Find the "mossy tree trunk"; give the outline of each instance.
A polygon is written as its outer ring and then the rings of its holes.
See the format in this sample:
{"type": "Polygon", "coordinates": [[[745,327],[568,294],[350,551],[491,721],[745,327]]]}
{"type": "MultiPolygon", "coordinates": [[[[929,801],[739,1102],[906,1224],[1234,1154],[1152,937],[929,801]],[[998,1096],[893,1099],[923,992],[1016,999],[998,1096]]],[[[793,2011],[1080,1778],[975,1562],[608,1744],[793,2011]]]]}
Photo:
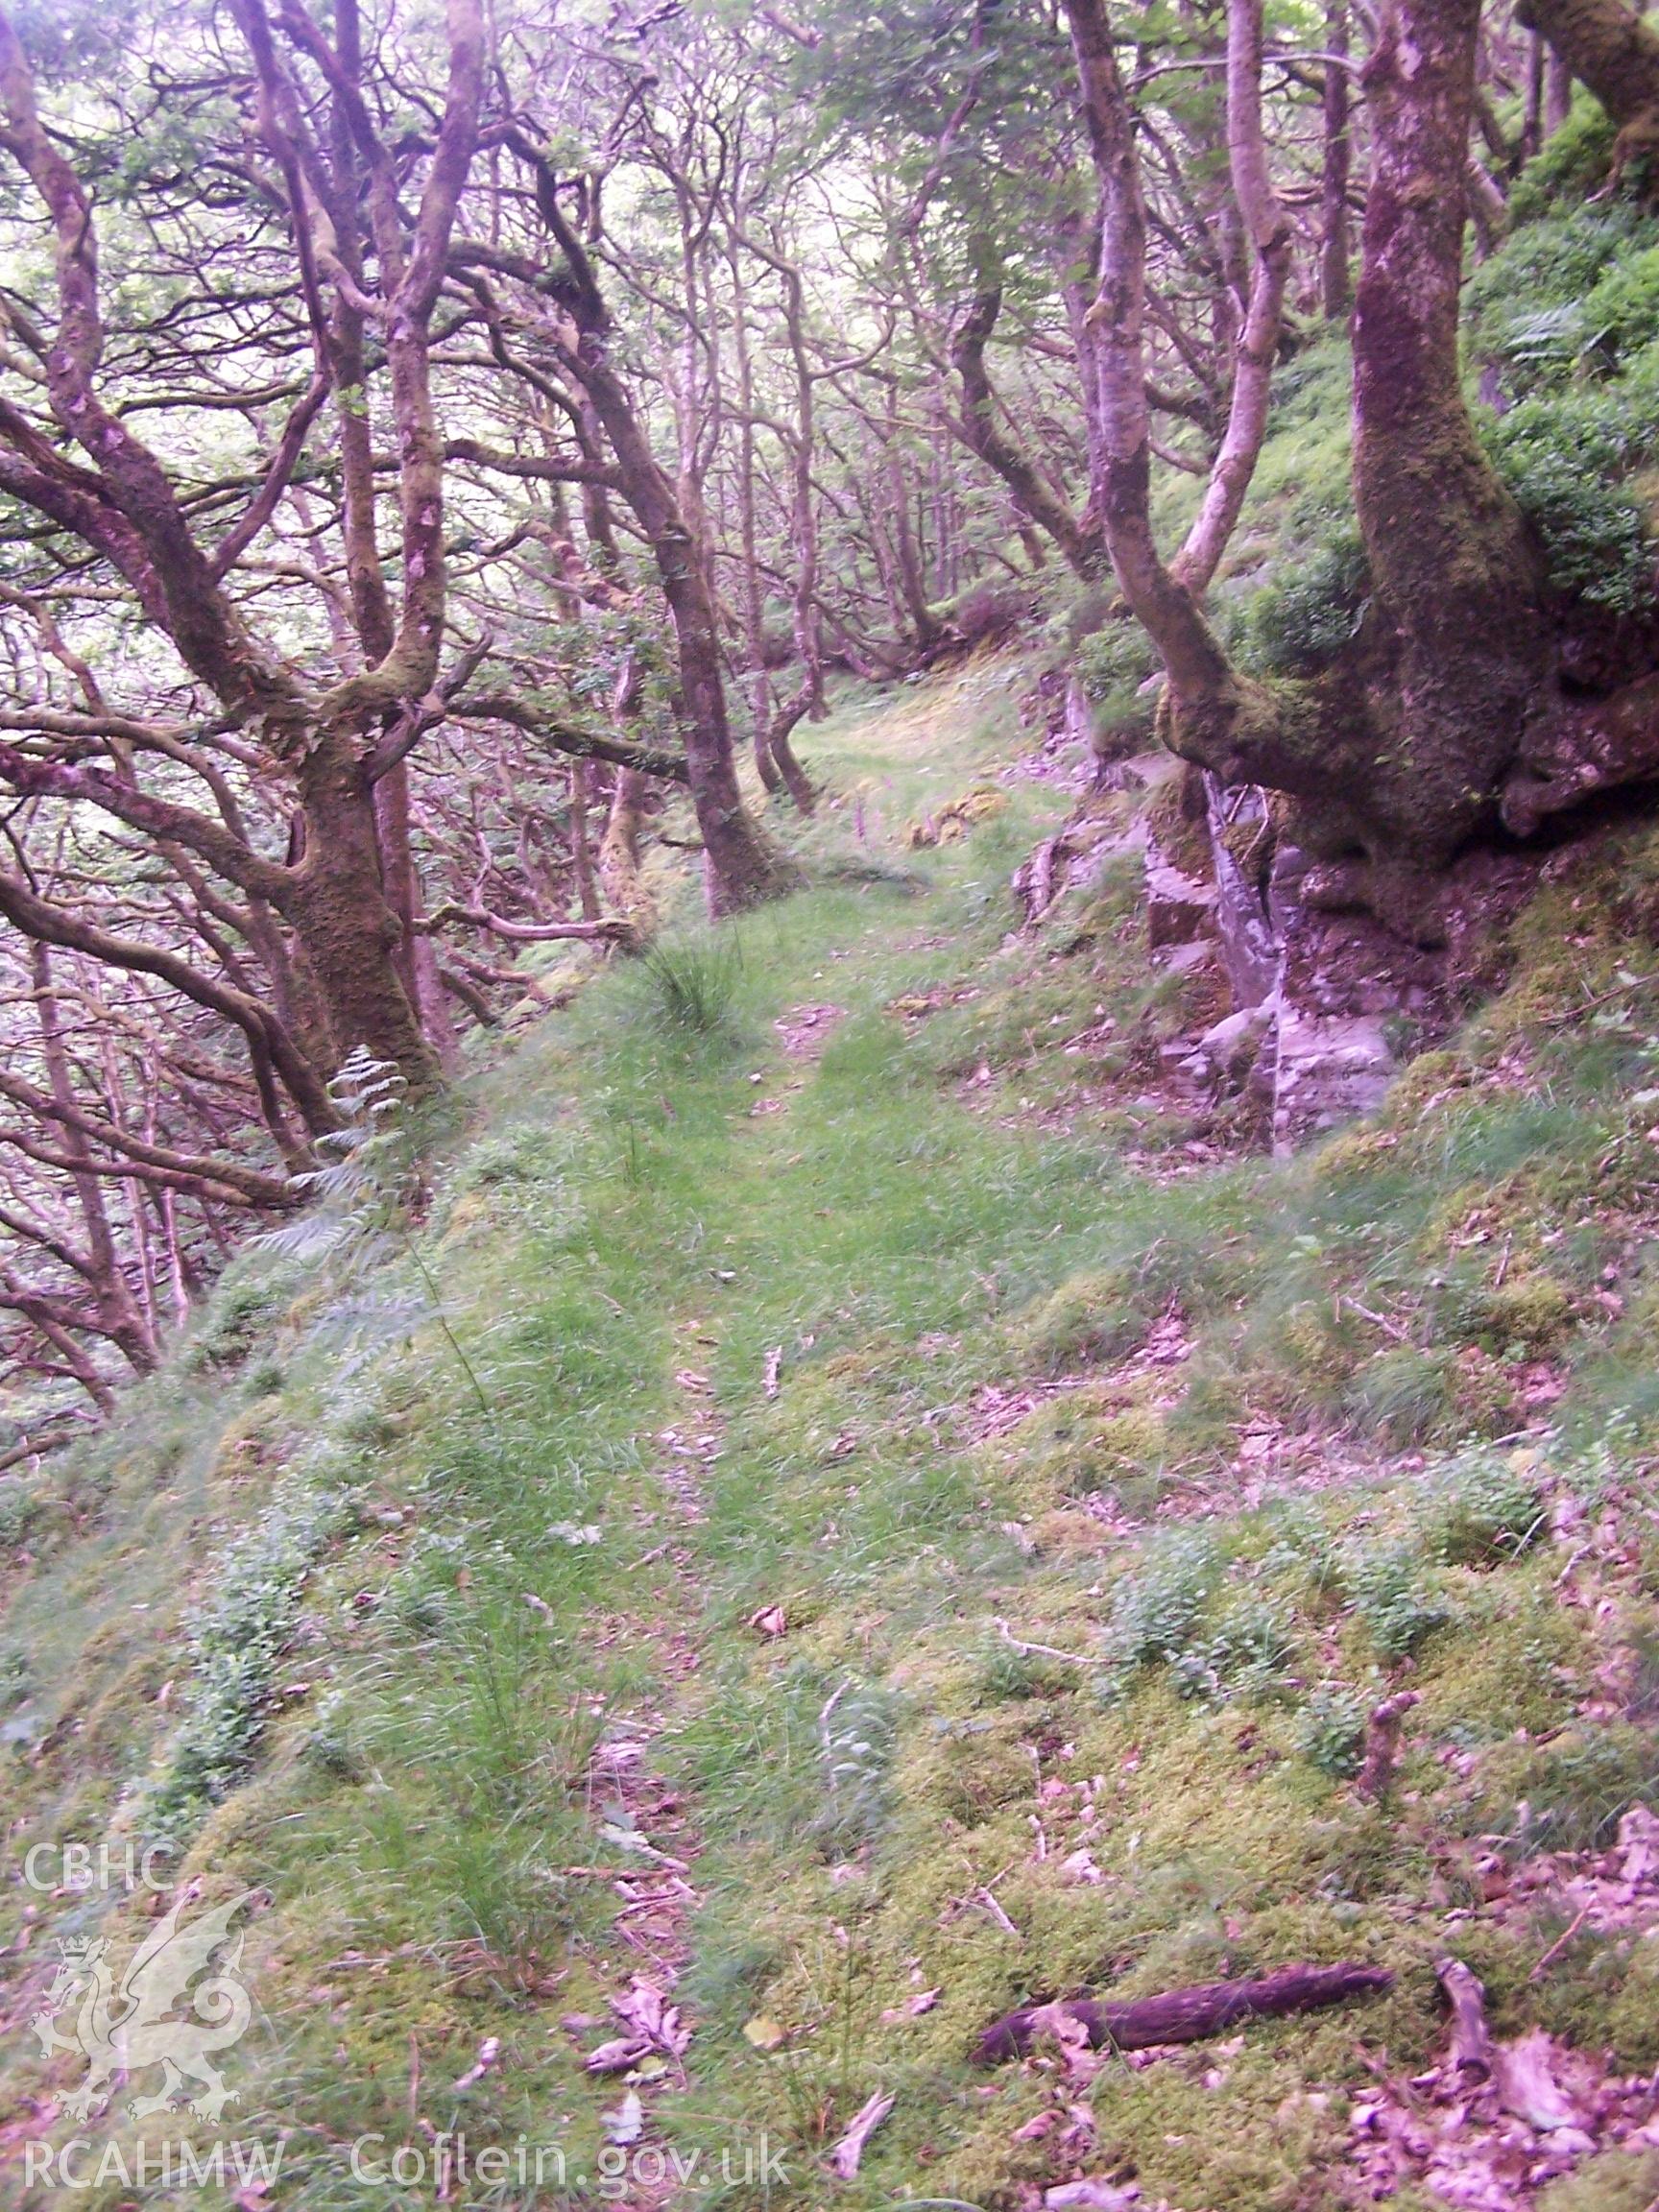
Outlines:
{"type": "Polygon", "coordinates": [[[545,156],[522,132],[513,132],[508,141],[533,175],[537,208],[565,263],[549,293],[554,305],[543,330],[564,371],[586,395],[613,450],[620,489],[651,549],[675,636],[679,678],[675,707],[684,745],[689,790],[704,846],[706,902],[715,920],[753,907],[794,887],[796,872],[766,841],[742,799],[727,706],[718,608],[697,532],[673,483],[654,454],[648,431],[611,355],[612,319],[590,259],[561,207],[557,175],[545,156]]]}
{"type": "Polygon", "coordinates": [[[1615,176],[1621,176],[1633,162],[1643,166],[1649,198],[1659,187],[1659,35],[1620,0],[1517,0],[1516,20],[1542,36],[1566,69],[1593,92],[1620,130],[1615,154],[1615,176]]]}
{"type": "Polygon", "coordinates": [[[1528,720],[1546,705],[1551,650],[1537,556],[1519,513],[1479,444],[1462,396],[1458,361],[1459,295],[1479,0],[1394,0],[1364,73],[1374,142],[1354,325],[1354,495],[1374,594],[1371,626],[1380,664],[1367,686],[1377,739],[1366,806],[1390,838],[1409,840],[1413,861],[1436,864],[1495,816],[1498,789],[1516,758],[1528,720]]]}
{"type": "Polygon", "coordinates": [[[1352,304],[1348,196],[1352,156],[1349,73],[1345,62],[1349,50],[1349,18],[1346,0],[1328,0],[1325,18],[1326,63],[1322,92],[1323,152],[1321,182],[1320,297],[1322,313],[1332,322],[1345,321],[1352,304]]]}
{"type": "MultiPolygon", "coordinates": [[[[54,236],[58,318],[43,388],[60,434],[54,441],[13,409],[0,425],[0,485],[110,565],[149,623],[235,729],[256,731],[272,781],[296,803],[297,852],[291,867],[270,860],[244,833],[222,782],[211,813],[143,787],[120,750],[112,772],[86,758],[4,750],[0,777],[14,792],[88,802],[147,837],[185,850],[294,931],[296,960],[315,986],[333,1055],[360,1045],[398,1066],[416,1091],[435,1086],[441,1071],[403,980],[403,926],[389,901],[374,785],[400,766],[438,677],[445,607],[443,454],[430,386],[431,323],[477,137],[486,42],[479,0],[447,0],[448,69],[445,107],[412,221],[390,189],[369,197],[385,314],[384,347],[398,460],[394,470],[404,585],[395,616],[386,598],[373,543],[372,466],[354,420],[359,396],[336,381],[361,360],[357,308],[335,326],[321,290],[317,194],[299,180],[292,74],[255,0],[232,8],[249,48],[260,138],[282,177],[316,350],[313,377],[257,493],[211,553],[198,533],[199,518],[154,449],[106,401],[97,230],[89,193],[37,112],[33,71],[12,23],[0,12],[0,99],[7,145],[45,204],[54,236]],[[300,460],[302,438],[331,394],[344,420],[349,575],[366,666],[326,689],[254,627],[226,579],[270,517],[300,460]]],[[[275,1011],[180,963],[176,970],[188,996],[221,1004],[249,1035],[257,1070],[275,1070],[314,1131],[336,1122],[319,1070],[275,1011]]],[[[367,170],[391,177],[391,159],[355,87],[355,8],[342,0],[338,53],[305,17],[283,27],[324,65],[367,170]]],[[[28,934],[159,974],[143,948],[87,928],[26,892],[11,902],[28,934]]],[[[118,723],[102,710],[88,717],[87,737],[124,747],[118,723]]],[[[342,294],[357,289],[341,263],[342,294]]]]}
{"type": "MultiPolygon", "coordinates": [[[[1145,222],[1131,114],[1101,0],[1066,0],[1102,202],[1101,290],[1090,313],[1100,454],[1099,505],[1123,592],[1166,662],[1163,730],[1173,750],[1233,782],[1257,781],[1293,796],[1299,836],[1321,858],[1353,864],[1324,880],[1327,895],[1366,902],[1401,928],[1422,928],[1428,882],[1466,838],[1498,822],[1504,781],[1553,709],[1551,626],[1542,601],[1538,561],[1520,516],[1481,452],[1462,399],[1457,362],[1457,312],[1479,0],[1389,0],[1365,76],[1374,151],[1355,321],[1355,499],[1371,575],[1370,610],[1355,645],[1330,672],[1303,682],[1256,683],[1236,670],[1205,617],[1200,600],[1228,532],[1165,562],[1153,539],[1143,340],[1145,222]]],[[[1237,193],[1255,239],[1259,286],[1267,295],[1275,279],[1273,209],[1253,204],[1260,18],[1255,0],[1232,0],[1229,49],[1230,142],[1237,193]]],[[[1225,521],[1230,532],[1260,443],[1262,412],[1251,377],[1265,385],[1267,313],[1237,367],[1233,424],[1239,425],[1225,521]]]]}

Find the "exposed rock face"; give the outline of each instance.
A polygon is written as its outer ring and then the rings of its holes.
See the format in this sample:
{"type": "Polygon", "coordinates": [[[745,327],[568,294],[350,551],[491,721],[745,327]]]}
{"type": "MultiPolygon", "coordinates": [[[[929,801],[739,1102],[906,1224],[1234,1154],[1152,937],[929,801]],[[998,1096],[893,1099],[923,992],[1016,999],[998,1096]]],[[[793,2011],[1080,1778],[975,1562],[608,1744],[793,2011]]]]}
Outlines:
{"type": "Polygon", "coordinates": [[[1227,832],[1253,829],[1264,847],[1271,836],[1265,799],[1257,785],[1227,793],[1213,778],[1206,778],[1208,824],[1217,901],[1217,923],[1222,953],[1238,1007],[1258,1007],[1279,989],[1283,947],[1265,904],[1245,876],[1227,832]]]}
{"type": "Polygon", "coordinates": [[[1214,961],[1224,972],[1234,1011],[1200,1034],[1178,1037],[1161,1048],[1166,1071],[1190,1093],[1250,1094],[1277,1154],[1380,1104],[1405,1050],[1419,1049],[1445,1033],[1468,999],[1498,988],[1506,963],[1504,928],[1539,882],[1572,866],[1570,849],[1554,859],[1492,842],[1472,844],[1442,870],[1431,945],[1405,940],[1358,904],[1342,908],[1341,864],[1319,866],[1285,839],[1282,811],[1261,785],[1227,785],[1206,773],[1199,822],[1208,863],[1185,841],[1180,867],[1149,831],[1147,809],[1115,803],[1115,792],[1146,796],[1190,769],[1161,745],[1103,754],[1083,683],[1073,674],[1047,683],[1046,753],[1070,761],[1069,781],[1087,776],[1088,793],[1065,828],[1036,849],[1013,879],[1030,932],[1065,916],[1069,894],[1087,901],[1125,854],[1143,851],[1147,943],[1161,970],[1185,972],[1214,961]]]}
{"type": "MultiPolygon", "coordinates": [[[[1453,1017],[1458,985],[1478,974],[1495,924],[1517,905],[1532,874],[1524,861],[1495,851],[1472,851],[1446,873],[1446,945],[1431,950],[1402,941],[1367,912],[1326,910],[1309,856],[1286,842],[1261,786],[1225,787],[1212,775],[1204,779],[1209,879],[1189,850],[1178,867],[1137,812],[1126,825],[1106,795],[1115,791],[1153,791],[1183,769],[1161,746],[1096,766],[1089,797],[1061,831],[1036,848],[1013,879],[1031,931],[1065,911],[1068,894],[1091,897],[1112,866],[1130,852],[1143,851],[1146,942],[1163,969],[1183,971],[1214,960],[1225,974],[1234,1010],[1200,1035],[1178,1038],[1162,1048],[1164,1068],[1184,1089],[1254,1095],[1275,1153],[1287,1154],[1309,1138],[1379,1106],[1397,1069],[1395,1032],[1421,1042],[1441,1032],[1453,1017]]],[[[1057,699],[1049,743],[1081,750],[1089,736],[1088,700],[1074,677],[1057,699]]]]}
{"type": "Polygon", "coordinates": [[[1383,1018],[1392,1011],[1423,1011],[1431,996],[1425,955],[1400,944],[1365,918],[1310,912],[1300,896],[1308,861],[1295,848],[1275,844],[1265,795],[1254,786],[1228,791],[1210,777],[1206,796],[1214,885],[1194,888],[1161,861],[1147,866],[1148,942],[1153,947],[1177,941],[1173,933],[1214,932],[1237,1009],[1200,1038],[1179,1064],[1188,1077],[1235,1089],[1254,1085],[1269,1109],[1272,1146],[1284,1155],[1310,1136],[1378,1107],[1396,1070],[1383,1018]],[[1259,873],[1252,864],[1258,852],[1272,858],[1259,873]]]}
{"type": "Polygon", "coordinates": [[[1215,886],[1202,883],[1171,864],[1150,841],[1147,847],[1145,872],[1145,897],[1149,946],[1154,949],[1190,943],[1216,932],[1218,901],[1215,886]]]}
{"type": "Polygon", "coordinates": [[[1289,1152],[1299,1139],[1371,1111],[1381,1104],[1396,1069],[1381,1020],[1372,1016],[1322,1018],[1291,1005],[1281,1007],[1276,1026],[1273,1139],[1275,1152],[1289,1152]]]}

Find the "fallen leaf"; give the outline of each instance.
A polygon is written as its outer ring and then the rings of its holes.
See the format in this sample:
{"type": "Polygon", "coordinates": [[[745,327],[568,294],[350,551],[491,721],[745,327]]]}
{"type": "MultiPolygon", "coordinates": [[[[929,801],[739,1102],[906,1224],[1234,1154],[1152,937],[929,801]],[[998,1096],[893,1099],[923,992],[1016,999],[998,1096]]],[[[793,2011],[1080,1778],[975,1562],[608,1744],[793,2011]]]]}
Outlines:
{"type": "Polygon", "coordinates": [[[924,2015],[935,2008],[941,1994],[939,1986],[915,1992],[901,2006],[885,2009],[880,2016],[882,2024],[898,2024],[906,2018],[924,2015]]]}
{"type": "Polygon", "coordinates": [[[644,2039],[637,2037],[620,2037],[607,2041],[589,2054],[584,2062],[586,2071],[596,2074],[627,2071],[645,2056],[650,2047],[644,2039]]]}
{"type": "Polygon", "coordinates": [[[775,1638],[783,1636],[787,1630],[787,1620],[783,1607],[774,1604],[760,1609],[751,1616],[748,1624],[763,1636],[775,1638]]]}
{"type": "Polygon", "coordinates": [[[612,2000],[612,2009],[645,2038],[647,2045],[656,2047],[677,2057],[683,2054],[690,2042],[690,2030],[682,2023],[679,2011],[657,1984],[637,1975],[625,1995],[612,2000]]]}
{"type": "Polygon", "coordinates": [[[857,2174],[863,2151],[870,2137],[888,2116],[895,2103],[895,2096],[877,2093],[870,2097],[830,2152],[828,2162],[830,2169],[840,2179],[851,2179],[857,2174]]]}
{"type": "Polygon", "coordinates": [[[631,2145],[638,2140],[644,2128],[644,2112],[641,2101],[636,2091],[628,2090],[618,2107],[601,2115],[602,2126],[609,2140],[618,2146],[631,2145]]]}
{"type": "Polygon", "coordinates": [[[1554,2052],[1551,2038],[1545,2030],[1534,2028],[1512,2043],[1499,2046],[1493,2056],[1493,2074],[1503,2106],[1537,2129],[1550,2130],[1578,2126],[1583,2117],[1559,2085],[1552,2067],[1554,2052]]]}
{"type": "Polygon", "coordinates": [[[780,2049],[786,2039],[786,2032],[777,2020],[768,2015],[760,2015],[750,2019],[743,2026],[742,2032],[746,2040],[757,2049],[764,2053],[780,2049]]]}

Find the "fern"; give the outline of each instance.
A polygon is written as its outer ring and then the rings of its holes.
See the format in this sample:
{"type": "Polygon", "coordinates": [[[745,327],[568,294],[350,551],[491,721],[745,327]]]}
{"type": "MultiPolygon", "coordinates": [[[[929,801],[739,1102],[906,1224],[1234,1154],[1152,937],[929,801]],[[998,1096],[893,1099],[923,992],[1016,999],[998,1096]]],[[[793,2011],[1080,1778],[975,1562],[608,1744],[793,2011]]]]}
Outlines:
{"type": "Polygon", "coordinates": [[[410,1217],[420,1186],[415,1146],[407,1114],[407,1082],[398,1069],[357,1046],[326,1088],[343,1116],[342,1126],[317,1141],[320,1165],[292,1178],[311,1203],[298,1218],[254,1239],[256,1247],[293,1263],[326,1271],[338,1289],[324,1323],[340,1336],[345,1373],[353,1372],[388,1338],[410,1334],[421,1320],[432,1320],[442,1333],[482,1410],[491,1410],[480,1378],[449,1324],[441,1291],[410,1231],[410,1217]],[[422,1285],[421,1296],[361,1289],[365,1275],[401,1260],[413,1266],[422,1285]]]}
{"type": "Polygon", "coordinates": [[[1595,340],[1587,328],[1583,303],[1574,301],[1514,319],[1502,333],[1502,351],[1515,364],[1536,369],[1548,367],[1573,367],[1595,340]]]}

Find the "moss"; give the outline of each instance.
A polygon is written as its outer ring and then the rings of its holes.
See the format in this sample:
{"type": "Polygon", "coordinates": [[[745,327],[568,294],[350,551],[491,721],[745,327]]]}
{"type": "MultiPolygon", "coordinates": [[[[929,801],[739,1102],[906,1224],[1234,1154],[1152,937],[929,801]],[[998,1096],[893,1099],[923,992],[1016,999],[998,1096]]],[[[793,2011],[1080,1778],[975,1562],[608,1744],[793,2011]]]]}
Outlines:
{"type": "Polygon", "coordinates": [[[1440,1099],[1448,1091],[1469,1084],[1475,1071],[1455,1048],[1442,1047],[1420,1054],[1402,1072],[1390,1090],[1384,1112],[1391,1128],[1409,1127],[1432,1101],[1440,1099]]]}
{"type": "Polygon", "coordinates": [[[1146,1298],[1144,1286],[1136,1270],[1122,1267],[1072,1277],[1044,1300],[1019,1332],[1022,1350],[1042,1372],[1058,1375],[1104,1362],[1129,1350],[1144,1332],[1146,1298]]]}
{"type": "Polygon", "coordinates": [[[1212,862],[1200,784],[1195,790],[1187,771],[1165,781],[1154,794],[1146,812],[1147,829],[1162,854],[1177,868],[1201,883],[1209,880],[1212,862]]]}
{"type": "Polygon", "coordinates": [[[1153,1507],[1166,1474],[1177,1455],[1172,1452],[1165,1419],[1155,1408],[1130,1407],[1100,1413],[1061,1404],[1035,1426],[1033,1474],[1040,1483],[1063,1496],[1081,1497],[1104,1491],[1115,1494],[1133,1510],[1148,1513],[1153,1507]],[[1045,1430],[1052,1441],[1045,1451],[1042,1440],[1045,1430]]]}
{"type": "Polygon", "coordinates": [[[1650,2212],[1651,2203],[1659,2197],[1659,2152],[1615,2148],[1595,2155],[1572,2176],[1551,2184],[1539,2198],[1540,2212],[1650,2212]]]}
{"type": "Polygon", "coordinates": [[[1519,1350],[1536,1356],[1556,1348],[1570,1333],[1575,1318],[1575,1300],[1568,1287],[1546,1273],[1513,1272],[1501,1286],[1493,1286],[1480,1302],[1479,1320],[1482,1333],[1491,1336],[1498,1351],[1519,1350]]]}
{"type": "Polygon", "coordinates": [[[1617,129],[1600,105],[1585,88],[1575,86],[1573,107],[1566,121],[1553,132],[1546,146],[1525,167],[1511,196],[1510,214],[1515,226],[1531,225],[1563,203],[1589,197],[1606,178],[1613,162],[1617,129]]]}

